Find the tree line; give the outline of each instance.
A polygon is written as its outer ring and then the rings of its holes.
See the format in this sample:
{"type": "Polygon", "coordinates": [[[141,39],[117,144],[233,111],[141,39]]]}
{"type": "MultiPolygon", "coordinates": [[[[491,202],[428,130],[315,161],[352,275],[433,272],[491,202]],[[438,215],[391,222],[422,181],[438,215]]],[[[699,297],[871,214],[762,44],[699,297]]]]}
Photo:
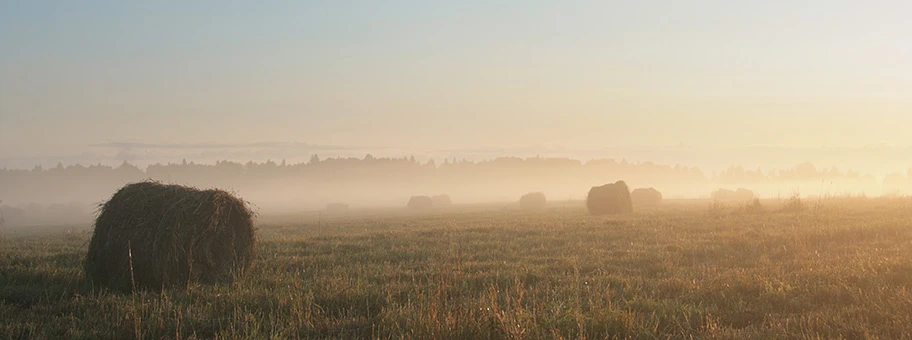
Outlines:
{"type": "MultiPolygon", "coordinates": [[[[800,164],[790,169],[764,171],[760,169],[750,170],[736,165],[718,173],[706,174],[698,168],[681,165],[662,165],[649,162],[629,162],[625,160],[599,159],[584,162],[574,159],[533,157],[529,158],[503,157],[478,162],[464,160],[446,159],[439,164],[433,160],[421,162],[412,157],[380,158],[369,154],[362,158],[334,158],[322,159],[315,154],[308,162],[289,164],[284,161],[246,162],[219,161],[214,164],[201,164],[186,161],[151,165],[143,169],[126,162],[118,166],[94,165],[59,165],[47,169],[37,166],[32,170],[0,169],[0,197],[8,202],[60,202],[83,201],[87,196],[95,200],[107,197],[117,188],[127,183],[149,179],[205,187],[221,187],[241,189],[266,183],[334,183],[341,182],[368,187],[375,184],[386,185],[393,183],[421,183],[439,186],[447,181],[469,184],[530,182],[552,180],[558,177],[595,183],[624,179],[636,186],[654,186],[670,192],[691,192],[705,186],[706,190],[723,186],[746,185],[761,187],[794,182],[837,181],[844,183],[878,184],[873,176],[851,171],[844,172],[837,169],[819,169],[809,163],[800,164]]],[[[893,182],[899,181],[894,177],[887,178],[893,182]]]]}

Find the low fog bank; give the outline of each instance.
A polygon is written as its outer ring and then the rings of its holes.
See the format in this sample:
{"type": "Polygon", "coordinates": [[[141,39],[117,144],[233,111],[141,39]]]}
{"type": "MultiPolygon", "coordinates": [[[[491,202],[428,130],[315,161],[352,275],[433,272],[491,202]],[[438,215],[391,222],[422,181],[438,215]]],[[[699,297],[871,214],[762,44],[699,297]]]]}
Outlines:
{"type": "MultiPolygon", "coordinates": [[[[306,212],[324,210],[329,203],[346,203],[353,209],[366,208],[405,208],[410,196],[448,194],[454,204],[517,203],[521,195],[531,192],[544,192],[549,202],[585,200],[589,189],[593,186],[609,183],[622,178],[608,178],[601,180],[591,180],[566,177],[556,177],[550,179],[538,178],[530,179],[514,178],[509,181],[469,181],[444,183],[396,182],[367,184],[363,183],[303,183],[292,185],[278,182],[272,183],[262,183],[256,187],[240,189],[238,193],[253,204],[258,211],[265,214],[306,212]]],[[[713,191],[722,188],[732,189],[747,188],[754,191],[759,198],[770,199],[780,198],[785,199],[797,194],[803,197],[834,197],[867,195],[879,191],[872,183],[825,181],[793,181],[776,185],[760,185],[756,183],[732,183],[725,185],[707,182],[669,182],[659,183],[642,180],[625,179],[631,189],[653,187],[657,189],[668,199],[710,199],[713,191]]]]}
{"type": "Polygon", "coordinates": [[[659,165],[650,162],[632,163],[607,159],[584,162],[563,158],[500,158],[486,162],[446,161],[441,165],[409,159],[374,158],[369,155],[363,159],[353,158],[321,160],[315,157],[308,163],[295,164],[218,162],[214,165],[189,163],[154,165],[144,169],[125,163],[118,167],[102,166],[59,166],[51,169],[15,170],[0,170],[0,207],[7,226],[73,224],[91,222],[99,204],[109,199],[122,185],[149,179],[204,188],[220,188],[237,193],[262,214],[293,213],[324,210],[329,203],[344,203],[353,208],[404,208],[410,196],[448,194],[455,205],[494,202],[515,202],[526,192],[543,192],[551,202],[584,200],[590,187],[625,179],[631,189],[653,187],[670,199],[709,198],[713,190],[745,188],[752,190],[761,198],[786,198],[798,194],[805,197],[820,196],[894,195],[912,191],[912,177],[908,174],[893,174],[882,180],[856,172],[833,169],[818,169],[808,162],[789,169],[769,171],[747,170],[737,165],[708,175],[696,167],[659,165]]]}
{"type": "Polygon", "coordinates": [[[93,222],[96,206],[77,202],[73,202],[66,204],[57,203],[49,204],[44,204],[34,202],[27,204],[8,205],[6,204],[0,205],[0,218],[2,218],[2,227],[7,231],[17,231],[22,228],[47,227],[78,227],[83,228],[88,226],[93,222]]]}
{"type": "Polygon", "coordinates": [[[316,154],[342,159],[361,158],[366,154],[381,154],[387,157],[399,157],[411,155],[423,163],[433,159],[455,159],[482,162],[497,158],[521,157],[525,158],[544,157],[554,159],[567,158],[581,160],[596,160],[608,157],[619,160],[624,159],[630,162],[665,164],[686,164],[697,167],[707,174],[723,171],[735,164],[750,169],[787,169],[804,162],[855,170],[880,176],[898,172],[905,173],[912,158],[912,147],[885,145],[872,145],[860,147],[793,147],[771,146],[735,147],[705,147],[684,145],[672,146],[620,146],[586,149],[552,145],[537,145],[518,147],[490,147],[482,148],[417,150],[413,147],[399,148],[382,148],[352,145],[330,146],[291,142],[274,142],[239,144],[160,144],[117,142],[94,144],[89,151],[67,155],[58,154],[39,156],[0,158],[0,168],[29,170],[38,165],[51,169],[60,162],[67,164],[101,164],[116,167],[126,161],[143,168],[182,159],[194,160],[198,164],[212,164],[227,159],[246,162],[264,163],[269,160],[284,159],[293,164],[306,163],[316,154]]]}
{"type": "MultiPolygon", "coordinates": [[[[515,202],[525,193],[539,191],[544,193],[550,202],[584,200],[590,187],[623,178],[586,179],[560,176],[549,178],[513,176],[508,180],[467,180],[437,182],[417,180],[395,181],[357,181],[294,182],[278,180],[260,181],[237,187],[223,186],[250,202],[253,208],[261,214],[282,214],[324,210],[329,203],[345,203],[354,210],[369,208],[404,208],[411,196],[445,194],[450,196],[454,204],[504,203],[515,202]]],[[[28,203],[5,200],[1,208],[7,227],[42,226],[91,223],[99,204],[109,198],[123,183],[102,187],[77,189],[75,185],[59,192],[33,193],[27,196],[28,203]]],[[[771,185],[752,185],[748,183],[734,183],[723,185],[706,181],[658,183],[641,179],[626,179],[631,189],[643,187],[655,187],[667,198],[709,198],[712,191],[718,188],[748,188],[755,191],[761,198],[786,198],[799,192],[803,197],[857,195],[867,191],[873,183],[851,183],[800,181],[771,185]]],[[[211,185],[182,181],[169,181],[177,184],[194,185],[205,189],[211,185]]]]}

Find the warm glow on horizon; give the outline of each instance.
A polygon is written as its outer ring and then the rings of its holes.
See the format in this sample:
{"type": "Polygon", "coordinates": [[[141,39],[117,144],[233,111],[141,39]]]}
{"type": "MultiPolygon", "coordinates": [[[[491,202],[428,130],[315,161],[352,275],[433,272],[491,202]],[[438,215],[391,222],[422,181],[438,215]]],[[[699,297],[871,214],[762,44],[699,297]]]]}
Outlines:
{"type": "Polygon", "coordinates": [[[912,1],[520,0],[62,1],[0,0],[0,333],[9,338],[195,338],[602,339],[715,338],[912,339],[912,1]]]}
{"type": "MultiPolygon", "coordinates": [[[[161,154],[154,150],[98,148],[99,144],[128,142],[162,144],[297,142],[345,147],[392,156],[415,153],[439,159],[453,155],[452,150],[545,146],[592,151],[607,147],[660,148],[683,146],[702,149],[766,146],[798,149],[892,145],[912,147],[912,41],[907,14],[911,5],[901,2],[722,3],[706,1],[677,4],[602,2],[531,3],[522,1],[491,3],[432,3],[413,1],[350,4],[310,2],[237,4],[210,2],[177,5],[92,2],[71,3],[10,2],[0,5],[0,46],[5,46],[0,66],[0,166],[18,167],[41,162],[117,162],[126,153],[149,161],[170,157],[257,158],[249,154],[211,153],[161,154]]],[[[777,154],[757,154],[760,164],[775,163],[777,154]]],[[[311,151],[296,150],[283,157],[307,157],[311,151]]],[[[666,161],[698,165],[700,161],[683,158],[666,161]]],[[[592,152],[592,157],[626,157],[592,152]]],[[[822,159],[823,167],[838,164],[822,159]]]]}

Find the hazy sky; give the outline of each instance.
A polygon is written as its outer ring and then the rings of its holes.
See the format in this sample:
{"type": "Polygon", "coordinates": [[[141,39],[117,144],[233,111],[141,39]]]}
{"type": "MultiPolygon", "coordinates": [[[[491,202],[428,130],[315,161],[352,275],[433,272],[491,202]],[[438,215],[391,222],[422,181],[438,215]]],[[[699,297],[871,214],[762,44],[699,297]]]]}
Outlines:
{"type": "Polygon", "coordinates": [[[912,146],[912,2],[906,1],[520,1],[255,1],[1,1],[0,10],[0,160],[99,152],[97,144],[128,142],[168,144],[289,142],[420,151],[426,150],[551,145],[576,148],[676,146],[715,147],[772,146],[797,147],[891,145],[912,146]]]}

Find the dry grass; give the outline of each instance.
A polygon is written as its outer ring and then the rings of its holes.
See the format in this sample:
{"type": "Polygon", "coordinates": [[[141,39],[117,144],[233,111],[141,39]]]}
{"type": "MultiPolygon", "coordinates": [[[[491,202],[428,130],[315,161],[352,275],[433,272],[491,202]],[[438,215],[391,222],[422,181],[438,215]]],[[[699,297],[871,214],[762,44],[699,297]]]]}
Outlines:
{"type": "Polygon", "coordinates": [[[825,202],[818,211],[781,212],[776,208],[756,213],[733,208],[722,214],[707,215],[705,202],[686,204],[673,203],[623,216],[592,217],[580,206],[536,212],[516,210],[418,215],[379,215],[291,225],[263,225],[259,263],[238,285],[216,285],[123,294],[92,288],[79,270],[88,234],[58,232],[13,236],[0,255],[0,338],[134,338],[136,333],[148,338],[400,338],[428,339],[581,338],[689,339],[694,338],[765,339],[909,339],[912,320],[912,234],[907,226],[912,217],[912,201],[905,199],[842,199],[825,202]]]}
{"type": "MultiPolygon", "coordinates": [[[[781,206],[780,210],[784,212],[799,212],[805,209],[805,206],[800,195],[800,193],[796,192],[781,206]]],[[[822,202],[819,199],[818,202],[822,202]]]]}

